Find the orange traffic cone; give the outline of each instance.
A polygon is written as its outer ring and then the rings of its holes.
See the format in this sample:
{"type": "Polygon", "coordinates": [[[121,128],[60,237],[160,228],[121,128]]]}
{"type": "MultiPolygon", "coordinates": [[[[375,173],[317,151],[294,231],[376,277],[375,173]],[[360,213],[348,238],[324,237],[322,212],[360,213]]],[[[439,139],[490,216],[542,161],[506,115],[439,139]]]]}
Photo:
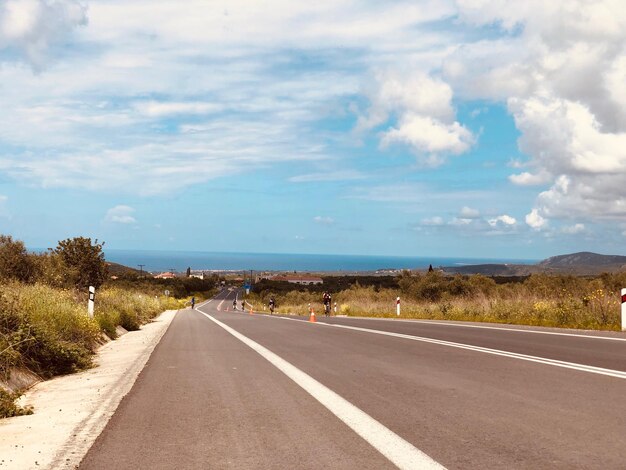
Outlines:
{"type": "Polygon", "coordinates": [[[315,314],[313,309],[311,307],[310,312],[310,317],[309,322],[316,322],[316,319],[315,314]]]}
{"type": "Polygon", "coordinates": [[[249,313],[251,316],[253,313],[253,311],[252,306],[250,306],[249,313]]]}

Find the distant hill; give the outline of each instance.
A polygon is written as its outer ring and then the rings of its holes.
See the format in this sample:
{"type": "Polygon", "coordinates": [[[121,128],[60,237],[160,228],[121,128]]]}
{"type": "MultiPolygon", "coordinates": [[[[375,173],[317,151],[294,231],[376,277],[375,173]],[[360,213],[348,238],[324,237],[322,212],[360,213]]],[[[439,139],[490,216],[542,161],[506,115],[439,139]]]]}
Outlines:
{"type": "Polygon", "coordinates": [[[442,269],[447,273],[474,274],[481,274],[489,276],[524,276],[542,272],[560,274],[594,275],[606,272],[626,271],[626,256],[614,255],[605,255],[589,252],[580,252],[576,253],[556,256],[548,258],[534,265],[504,264],[490,264],[446,267],[442,269]]]}
{"type": "Polygon", "coordinates": [[[626,265],[626,256],[612,255],[605,255],[589,252],[581,252],[551,257],[537,264],[538,266],[551,269],[577,269],[591,267],[596,268],[623,269],[626,265]]]}
{"type": "Polygon", "coordinates": [[[132,268],[116,263],[110,262],[106,262],[110,276],[111,275],[118,276],[128,274],[134,274],[139,275],[140,271],[136,269],[132,268]]]}
{"type": "Polygon", "coordinates": [[[470,265],[460,266],[444,267],[443,270],[446,273],[455,273],[468,275],[473,274],[481,274],[487,276],[500,276],[513,277],[526,276],[540,271],[537,265],[500,264],[480,264],[478,265],[470,265]]]}

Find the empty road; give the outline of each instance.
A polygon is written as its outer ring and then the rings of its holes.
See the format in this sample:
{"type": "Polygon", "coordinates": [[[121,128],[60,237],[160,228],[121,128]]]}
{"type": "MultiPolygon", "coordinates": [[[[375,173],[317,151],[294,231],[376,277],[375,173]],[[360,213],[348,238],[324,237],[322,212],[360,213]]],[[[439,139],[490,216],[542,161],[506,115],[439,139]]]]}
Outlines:
{"type": "Polygon", "coordinates": [[[503,468],[621,469],[626,467],[626,336],[618,333],[587,333],[515,327],[407,321],[322,317],[315,324],[298,317],[281,317],[228,311],[235,293],[225,291],[215,299],[196,308],[179,312],[136,382],[80,465],[82,469],[120,468],[125,469],[255,469],[336,468],[340,469],[431,468],[468,469],[503,468]]]}

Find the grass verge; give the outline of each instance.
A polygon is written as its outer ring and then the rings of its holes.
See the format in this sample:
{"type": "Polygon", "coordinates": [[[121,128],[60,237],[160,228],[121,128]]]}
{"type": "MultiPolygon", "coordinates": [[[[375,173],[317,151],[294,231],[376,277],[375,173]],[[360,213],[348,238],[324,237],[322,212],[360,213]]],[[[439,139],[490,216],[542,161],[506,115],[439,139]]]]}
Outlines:
{"type": "MultiPolygon", "coordinates": [[[[10,378],[11,370],[17,367],[25,367],[44,378],[71,373],[91,367],[95,350],[102,340],[102,333],[106,333],[112,339],[116,338],[118,325],[128,330],[136,330],[164,310],[181,308],[185,301],[162,296],[147,295],[133,290],[114,288],[103,288],[97,293],[94,319],[87,315],[87,296],[70,289],[61,289],[39,284],[25,284],[13,282],[0,285],[0,380],[6,383],[10,378]]],[[[27,413],[13,403],[19,395],[0,388],[0,418],[27,413]]]]}

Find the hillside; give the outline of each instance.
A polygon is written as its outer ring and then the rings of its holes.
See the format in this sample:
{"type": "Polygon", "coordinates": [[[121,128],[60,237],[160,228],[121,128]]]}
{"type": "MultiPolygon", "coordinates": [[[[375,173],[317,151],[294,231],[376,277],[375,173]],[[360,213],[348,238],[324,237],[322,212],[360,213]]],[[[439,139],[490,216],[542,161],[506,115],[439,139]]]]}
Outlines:
{"type": "Polygon", "coordinates": [[[626,268],[626,256],[612,255],[605,255],[589,252],[581,252],[551,257],[539,263],[538,266],[550,269],[576,269],[587,268],[594,269],[605,268],[611,270],[617,270],[626,268]]]}
{"type": "Polygon", "coordinates": [[[559,274],[594,275],[604,272],[614,272],[626,270],[626,256],[614,255],[605,255],[589,252],[580,252],[569,254],[561,255],[548,258],[534,265],[506,264],[491,264],[443,267],[445,273],[473,274],[481,274],[489,276],[525,276],[535,273],[545,272],[559,274]]]}
{"type": "Polygon", "coordinates": [[[139,275],[140,271],[136,269],[129,267],[116,263],[110,262],[106,262],[109,274],[109,275],[120,276],[120,275],[133,274],[139,275]]]}

